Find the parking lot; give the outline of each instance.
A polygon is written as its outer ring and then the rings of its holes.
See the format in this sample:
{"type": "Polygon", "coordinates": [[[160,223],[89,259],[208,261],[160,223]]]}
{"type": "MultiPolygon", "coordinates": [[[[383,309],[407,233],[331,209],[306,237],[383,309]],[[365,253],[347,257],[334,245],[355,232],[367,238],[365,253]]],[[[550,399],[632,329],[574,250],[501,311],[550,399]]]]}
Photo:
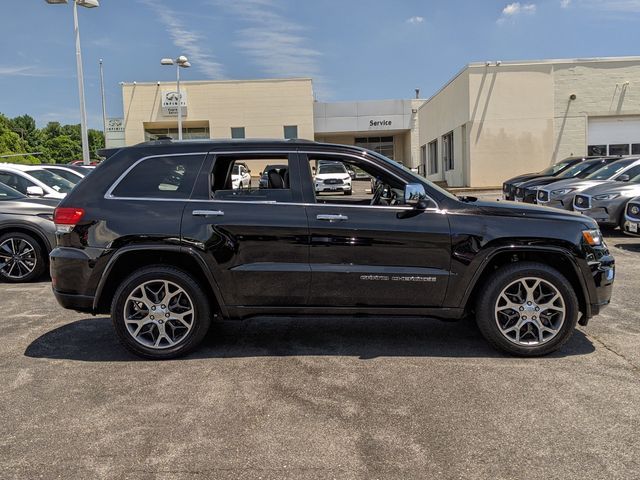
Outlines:
{"type": "Polygon", "coordinates": [[[47,281],[25,285],[0,284],[3,317],[0,344],[1,397],[0,478],[324,478],[638,478],[640,474],[640,320],[638,296],[640,285],[640,241],[612,233],[607,240],[618,261],[617,280],[612,305],[578,332],[561,352],[541,359],[512,359],[490,349],[471,322],[451,323],[413,319],[256,319],[242,323],[227,322],[214,326],[201,350],[182,360],[147,363],[127,353],[117,342],[108,318],[71,313],[57,306],[47,281]]]}

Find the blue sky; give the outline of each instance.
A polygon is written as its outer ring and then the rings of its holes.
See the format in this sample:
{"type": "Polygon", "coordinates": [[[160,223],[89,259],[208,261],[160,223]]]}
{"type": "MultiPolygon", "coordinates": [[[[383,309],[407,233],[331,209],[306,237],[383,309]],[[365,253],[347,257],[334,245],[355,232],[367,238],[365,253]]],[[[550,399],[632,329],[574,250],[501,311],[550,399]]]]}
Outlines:
{"type": "MultiPolygon", "coordinates": [[[[158,64],[161,57],[187,54],[194,66],[183,74],[185,79],[240,79],[297,76],[312,76],[318,100],[355,100],[411,97],[415,88],[420,88],[424,98],[432,94],[459,70],[471,61],[640,55],[640,0],[534,0],[519,2],[492,0],[133,0],[102,0],[100,9],[79,9],[90,127],[101,128],[98,61],[104,58],[108,116],[119,116],[123,113],[119,81],[167,81],[176,78],[174,69],[158,64]]],[[[0,87],[5,93],[0,104],[0,112],[12,117],[28,112],[42,125],[51,120],[77,124],[79,120],[71,5],[48,5],[42,0],[3,0],[0,36],[0,87]]]]}

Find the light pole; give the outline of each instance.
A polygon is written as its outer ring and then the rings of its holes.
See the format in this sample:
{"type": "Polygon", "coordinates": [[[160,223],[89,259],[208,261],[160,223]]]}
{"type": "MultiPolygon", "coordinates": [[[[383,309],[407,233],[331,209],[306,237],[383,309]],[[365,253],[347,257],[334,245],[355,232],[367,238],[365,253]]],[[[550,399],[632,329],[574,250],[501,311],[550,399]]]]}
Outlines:
{"type": "MultiPolygon", "coordinates": [[[[76,55],[77,70],[79,97],[81,116],[81,135],[83,155],[83,163],[88,166],[90,162],[90,157],[87,126],[87,119],[84,90],[84,84],[82,60],[80,44],[80,37],[77,7],[80,6],[88,8],[92,8],[99,7],[99,0],[73,0],[73,5],[74,27],[76,55]]],[[[44,0],[49,4],[67,4],[69,0],[44,0]]]]}
{"type": "Polygon", "coordinates": [[[189,68],[191,65],[186,56],[180,56],[176,59],[166,58],[161,59],[161,65],[176,65],[177,83],[178,109],[177,111],[178,115],[178,140],[183,140],[182,129],[182,112],[181,103],[182,97],[180,87],[180,68],[189,68]]]}
{"type": "Polygon", "coordinates": [[[105,93],[104,84],[103,65],[103,61],[101,58],[99,62],[100,77],[100,81],[101,97],[102,104],[103,126],[103,133],[105,140],[106,145],[107,121],[106,106],[105,93]]]}

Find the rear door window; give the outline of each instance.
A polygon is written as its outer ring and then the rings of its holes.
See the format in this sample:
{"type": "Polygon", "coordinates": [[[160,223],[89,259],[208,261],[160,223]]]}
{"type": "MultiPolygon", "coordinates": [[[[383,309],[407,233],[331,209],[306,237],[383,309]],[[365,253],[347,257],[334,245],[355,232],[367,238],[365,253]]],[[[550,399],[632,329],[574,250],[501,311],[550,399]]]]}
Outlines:
{"type": "Polygon", "coordinates": [[[202,154],[192,155],[162,156],[146,158],[133,167],[120,182],[116,184],[111,193],[112,197],[127,198],[187,199],[190,197],[191,193],[204,158],[202,154]]]}

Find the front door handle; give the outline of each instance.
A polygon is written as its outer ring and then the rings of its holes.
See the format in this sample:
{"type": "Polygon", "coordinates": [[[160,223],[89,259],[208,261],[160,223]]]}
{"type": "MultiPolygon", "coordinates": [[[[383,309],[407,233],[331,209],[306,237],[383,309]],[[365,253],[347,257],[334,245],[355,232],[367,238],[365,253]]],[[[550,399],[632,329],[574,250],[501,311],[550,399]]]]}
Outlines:
{"type": "Polygon", "coordinates": [[[320,214],[316,216],[317,220],[333,222],[346,221],[348,220],[348,216],[347,216],[340,214],[320,214]]]}
{"type": "Polygon", "coordinates": [[[193,216],[201,216],[205,217],[216,216],[224,216],[224,211],[218,210],[194,210],[192,213],[193,216]]]}

